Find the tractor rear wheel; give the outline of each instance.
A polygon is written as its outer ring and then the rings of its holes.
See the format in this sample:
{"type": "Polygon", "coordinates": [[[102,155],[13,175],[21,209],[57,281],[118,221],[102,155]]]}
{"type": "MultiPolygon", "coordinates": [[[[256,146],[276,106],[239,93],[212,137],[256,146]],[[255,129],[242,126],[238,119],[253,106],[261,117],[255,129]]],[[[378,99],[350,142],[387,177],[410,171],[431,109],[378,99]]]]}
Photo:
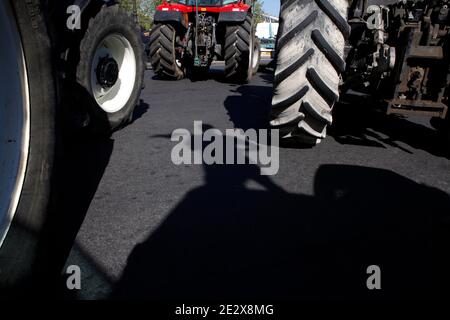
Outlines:
{"type": "Polygon", "coordinates": [[[228,79],[242,82],[246,82],[250,80],[253,74],[254,69],[252,65],[253,59],[254,31],[253,33],[252,17],[248,15],[243,23],[235,25],[230,25],[226,27],[225,50],[225,75],[228,79]]]}
{"type": "Polygon", "coordinates": [[[287,0],[282,3],[280,17],[282,22],[276,48],[277,61],[274,82],[274,96],[272,101],[271,126],[280,129],[281,137],[292,138],[297,141],[313,145],[320,142],[326,135],[326,127],[332,123],[332,109],[339,96],[339,88],[340,74],[345,70],[344,53],[345,39],[349,36],[350,30],[347,20],[348,0],[307,0],[293,1],[287,0]]]}
{"type": "MultiPolygon", "coordinates": [[[[0,97],[0,255],[0,298],[10,298],[15,295],[30,294],[30,285],[36,284],[37,278],[50,262],[52,252],[46,249],[48,231],[46,227],[54,207],[54,197],[56,177],[54,164],[57,157],[58,135],[58,102],[52,65],[51,44],[46,27],[45,16],[41,11],[41,1],[37,0],[27,1],[0,1],[0,48],[0,64],[1,68],[0,79],[1,92],[0,97]]],[[[46,288],[38,286],[39,294],[46,288]]],[[[45,277],[47,286],[51,280],[45,277]]]]}
{"type": "Polygon", "coordinates": [[[176,49],[176,30],[171,25],[163,24],[157,24],[152,30],[150,37],[149,52],[151,64],[155,74],[162,78],[174,80],[184,79],[185,73],[182,66],[181,56],[180,58],[176,49]]]}

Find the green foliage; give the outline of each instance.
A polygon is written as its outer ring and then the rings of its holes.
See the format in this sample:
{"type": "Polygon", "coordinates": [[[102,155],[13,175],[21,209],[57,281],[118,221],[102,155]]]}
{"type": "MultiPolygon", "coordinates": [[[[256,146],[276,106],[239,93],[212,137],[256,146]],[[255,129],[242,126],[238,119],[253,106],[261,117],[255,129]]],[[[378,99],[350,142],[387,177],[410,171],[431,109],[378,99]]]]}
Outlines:
{"type": "Polygon", "coordinates": [[[258,23],[263,22],[263,14],[265,14],[263,7],[264,1],[262,0],[255,0],[253,4],[253,12],[255,19],[255,23],[258,23]]]}
{"type": "Polygon", "coordinates": [[[140,25],[143,29],[147,30],[151,28],[153,23],[153,17],[157,6],[161,4],[164,0],[121,0],[120,5],[126,10],[132,14],[134,10],[134,2],[136,2],[136,7],[137,11],[138,21],[140,25]]]}

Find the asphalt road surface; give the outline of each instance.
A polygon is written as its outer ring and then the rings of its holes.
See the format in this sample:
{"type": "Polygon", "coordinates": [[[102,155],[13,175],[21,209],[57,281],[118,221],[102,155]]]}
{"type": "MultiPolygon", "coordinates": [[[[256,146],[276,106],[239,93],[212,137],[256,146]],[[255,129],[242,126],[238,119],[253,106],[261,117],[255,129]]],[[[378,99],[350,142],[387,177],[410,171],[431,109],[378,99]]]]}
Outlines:
{"type": "Polygon", "coordinates": [[[219,67],[205,80],[164,81],[156,79],[151,71],[146,72],[141,104],[136,109],[134,122],[106,140],[86,140],[66,145],[65,180],[65,195],[61,198],[65,240],[60,240],[60,245],[74,245],[64,264],[81,266],[82,290],[66,292],[68,297],[81,299],[135,297],[192,299],[231,298],[291,299],[304,298],[420,298],[437,296],[445,288],[446,260],[449,251],[450,199],[450,162],[446,149],[424,119],[412,119],[390,116],[368,109],[364,105],[340,106],[333,129],[326,140],[313,149],[290,145],[281,147],[279,173],[273,176],[261,176],[256,165],[173,165],[170,152],[176,143],[169,140],[174,129],[185,128],[193,132],[193,122],[201,120],[206,128],[261,128],[265,126],[272,93],[271,73],[259,73],[248,85],[225,84],[219,67]],[[381,290],[367,290],[367,268],[372,264],[381,268],[381,290]]]}

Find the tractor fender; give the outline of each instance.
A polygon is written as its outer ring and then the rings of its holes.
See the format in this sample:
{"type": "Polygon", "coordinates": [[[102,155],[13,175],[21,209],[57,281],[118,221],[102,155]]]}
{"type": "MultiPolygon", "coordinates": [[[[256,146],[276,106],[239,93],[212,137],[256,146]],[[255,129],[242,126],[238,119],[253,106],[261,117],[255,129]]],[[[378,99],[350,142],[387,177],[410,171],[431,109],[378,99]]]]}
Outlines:
{"type": "Polygon", "coordinates": [[[243,12],[220,12],[218,20],[218,23],[227,22],[233,22],[238,23],[243,22],[248,14],[249,13],[245,11],[243,12]]]}
{"type": "Polygon", "coordinates": [[[154,22],[157,23],[174,23],[179,24],[185,27],[187,27],[185,18],[183,12],[173,11],[156,11],[154,17],[154,22]]]}

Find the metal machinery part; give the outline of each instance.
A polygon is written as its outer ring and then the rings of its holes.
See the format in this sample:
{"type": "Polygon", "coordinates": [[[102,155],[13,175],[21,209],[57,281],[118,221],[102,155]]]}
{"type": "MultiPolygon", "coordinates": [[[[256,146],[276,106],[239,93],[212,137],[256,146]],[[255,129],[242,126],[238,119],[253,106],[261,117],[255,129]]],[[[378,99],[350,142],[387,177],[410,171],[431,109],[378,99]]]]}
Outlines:
{"type": "Polygon", "coordinates": [[[416,114],[445,118],[448,110],[446,98],[449,82],[449,35],[450,25],[449,0],[422,1],[418,0],[384,1],[371,1],[363,0],[352,3],[349,22],[352,27],[352,33],[347,49],[347,69],[344,75],[342,90],[345,94],[350,89],[380,98],[388,103],[387,113],[416,114]]]}

